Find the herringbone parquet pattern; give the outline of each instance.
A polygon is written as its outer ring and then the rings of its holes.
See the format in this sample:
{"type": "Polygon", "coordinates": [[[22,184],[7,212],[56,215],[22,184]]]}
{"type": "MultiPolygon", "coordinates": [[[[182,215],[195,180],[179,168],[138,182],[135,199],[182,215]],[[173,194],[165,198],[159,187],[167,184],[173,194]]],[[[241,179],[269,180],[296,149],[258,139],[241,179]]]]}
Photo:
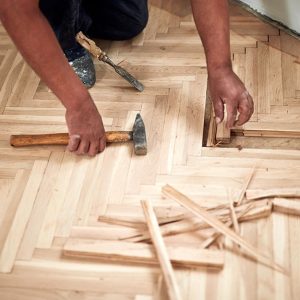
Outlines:
{"type": "MultiPolygon", "coordinates": [[[[137,93],[104,64],[96,61],[97,85],[90,91],[103,117],[106,129],[130,130],[136,114],[141,111],[147,129],[149,153],[146,157],[135,157],[131,145],[110,145],[104,153],[95,158],[77,157],[65,151],[64,147],[46,147],[14,149],[9,146],[9,135],[14,134],[67,132],[63,107],[53,94],[39,79],[21,57],[0,25],[0,252],[0,298],[4,300],[21,299],[133,299],[138,300],[165,299],[161,287],[160,269],[152,268],[101,264],[94,261],[70,260],[62,256],[63,245],[75,227],[99,227],[98,216],[108,211],[127,211],[136,207],[143,198],[152,199],[156,205],[176,204],[161,197],[161,185],[170,183],[205,206],[226,201],[226,190],[229,186],[238,192],[256,161],[259,166],[250,188],[298,187],[300,180],[300,151],[280,150],[202,148],[202,138],[207,76],[204,52],[194,26],[188,1],[151,0],[149,25],[143,34],[131,41],[119,42],[99,41],[102,48],[117,62],[126,68],[145,84],[145,93],[137,93]]],[[[300,131],[300,42],[275,28],[261,21],[236,5],[231,4],[231,28],[233,59],[236,71],[246,83],[256,102],[256,112],[245,128],[300,131]]],[[[230,242],[226,241],[226,259],[224,271],[218,273],[208,270],[176,270],[183,299],[296,299],[299,294],[300,263],[298,254],[300,242],[299,218],[276,214],[269,218],[242,225],[242,233],[245,238],[291,271],[288,276],[275,272],[244,257],[230,242]]]]}

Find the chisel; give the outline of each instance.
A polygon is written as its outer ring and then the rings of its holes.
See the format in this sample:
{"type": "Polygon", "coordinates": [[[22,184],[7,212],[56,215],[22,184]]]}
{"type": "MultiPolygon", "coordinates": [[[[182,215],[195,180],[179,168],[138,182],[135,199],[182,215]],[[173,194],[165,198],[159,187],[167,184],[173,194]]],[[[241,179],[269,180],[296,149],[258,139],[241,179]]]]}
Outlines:
{"type": "Polygon", "coordinates": [[[107,55],[107,54],[98,47],[94,41],[88,38],[81,32],[79,32],[76,36],[76,38],[77,42],[99,60],[104,62],[108,64],[113,67],[116,73],[118,74],[127,81],[135,88],[139,91],[141,92],[145,89],[144,88],[143,84],[141,83],[124,69],[122,67],[115,65],[112,61],[107,55]]]}

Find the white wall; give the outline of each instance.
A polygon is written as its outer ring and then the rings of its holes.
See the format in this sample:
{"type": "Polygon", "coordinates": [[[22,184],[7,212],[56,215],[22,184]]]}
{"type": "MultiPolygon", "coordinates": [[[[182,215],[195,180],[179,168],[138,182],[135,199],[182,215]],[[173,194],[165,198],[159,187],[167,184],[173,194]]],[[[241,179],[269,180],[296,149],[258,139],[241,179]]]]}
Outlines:
{"type": "Polygon", "coordinates": [[[299,33],[300,33],[300,0],[242,0],[242,2],[246,3],[252,8],[265,15],[273,19],[282,23],[291,29],[299,33]]]}

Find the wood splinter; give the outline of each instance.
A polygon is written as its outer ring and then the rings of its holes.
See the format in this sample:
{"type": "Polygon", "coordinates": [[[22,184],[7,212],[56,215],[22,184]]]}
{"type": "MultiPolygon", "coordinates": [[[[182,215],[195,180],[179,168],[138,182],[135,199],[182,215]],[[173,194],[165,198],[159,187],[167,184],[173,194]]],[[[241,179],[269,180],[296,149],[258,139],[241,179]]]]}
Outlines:
{"type": "Polygon", "coordinates": [[[232,189],[230,188],[227,189],[229,203],[230,213],[232,221],[233,226],[236,233],[239,234],[240,232],[240,230],[238,220],[234,207],[234,202],[232,196],[232,189]]]}
{"type": "MultiPolygon", "coordinates": [[[[207,248],[215,242],[221,235],[222,234],[218,231],[217,231],[210,237],[205,240],[201,243],[200,248],[203,249],[207,248]]],[[[244,210],[237,215],[236,216],[238,220],[241,218],[254,207],[252,205],[248,205],[244,210]]],[[[231,227],[233,224],[233,219],[232,219],[225,223],[225,224],[227,227],[231,227]]]]}
{"type": "Polygon", "coordinates": [[[235,200],[234,203],[235,206],[241,205],[242,202],[246,192],[248,188],[255,173],[257,166],[257,162],[253,167],[251,171],[246,179],[244,183],[238,199],[235,200]]]}
{"type": "Polygon", "coordinates": [[[170,300],[179,300],[183,298],[181,298],[179,288],[177,284],[175,274],[171,263],[169,257],[167,250],[160,232],[159,225],[152,206],[149,200],[142,200],[141,203],[148,227],[153,243],[164,277],[167,288],[168,295],[170,300]]]}

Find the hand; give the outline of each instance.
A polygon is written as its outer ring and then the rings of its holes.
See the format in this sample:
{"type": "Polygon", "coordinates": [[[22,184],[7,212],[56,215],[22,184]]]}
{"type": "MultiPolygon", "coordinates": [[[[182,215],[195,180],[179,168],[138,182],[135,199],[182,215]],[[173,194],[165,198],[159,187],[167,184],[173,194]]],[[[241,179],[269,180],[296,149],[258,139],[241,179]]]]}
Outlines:
{"type": "Polygon", "coordinates": [[[89,154],[87,155],[93,156],[105,150],[106,142],[105,132],[103,124],[102,119],[92,99],[91,98],[82,102],[81,108],[73,109],[67,109],[66,114],[66,120],[69,131],[70,138],[68,146],[68,150],[79,155],[89,154]]]}
{"type": "Polygon", "coordinates": [[[216,124],[221,123],[224,118],[224,104],[226,104],[227,112],[227,127],[230,128],[236,125],[240,126],[247,122],[251,117],[254,110],[254,106],[253,99],[247,91],[244,85],[237,75],[233,72],[231,68],[228,68],[224,70],[219,70],[208,76],[208,86],[211,98],[213,103],[216,119],[216,124]],[[239,113],[238,119],[236,121],[237,113],[239,113]]]}

